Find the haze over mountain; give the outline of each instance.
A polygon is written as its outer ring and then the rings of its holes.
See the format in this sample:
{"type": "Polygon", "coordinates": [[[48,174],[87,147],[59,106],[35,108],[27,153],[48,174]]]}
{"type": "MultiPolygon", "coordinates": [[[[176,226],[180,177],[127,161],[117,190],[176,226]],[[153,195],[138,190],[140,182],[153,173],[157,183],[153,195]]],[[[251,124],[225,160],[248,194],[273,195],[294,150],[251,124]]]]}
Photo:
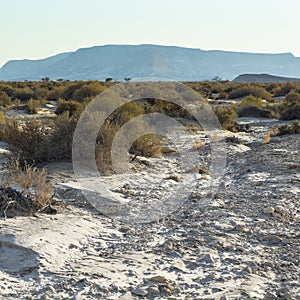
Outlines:
{"type": "Polygon", "coordinates": [[[40,60],[10,60],[0,70],[0,80],[12,81],[23,80],[40,80],[44,77],[50,77],[50,79],[86,80],[91,79],[104,80],[109,77],[115,80],[122,80],[126,77],[132,78],[153,77],[165,78],[184,81],[210,80],[216,76],[225,79],[231,80],[241,74],[250,73],[267,73],[280,76],[295,77],[300,77],[300,58],[294,56],[290,53],[276,54],[264,54],[209,50],[210,51],[172,46],[146,45],[110,45],[81,48],[74,52],[63,53],[40,60]]]}

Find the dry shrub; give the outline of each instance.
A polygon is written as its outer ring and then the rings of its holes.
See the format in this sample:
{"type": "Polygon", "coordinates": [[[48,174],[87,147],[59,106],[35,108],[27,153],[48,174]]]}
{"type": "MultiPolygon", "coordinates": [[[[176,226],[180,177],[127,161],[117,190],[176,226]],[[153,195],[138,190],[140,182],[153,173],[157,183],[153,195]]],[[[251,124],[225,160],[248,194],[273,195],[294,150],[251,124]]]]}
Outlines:
{"type": "Polygon", "coordinates": [[[231,106],[226,106],[218,105],[212,107],[214,112],[216,115],[223,129],[234,130],[236,125],[237,118],[237,114],[235,108],[231,106]]]}
{"type": "Polygon", "coordinates": [[[5,125],[6,124],[6,120],[4,112],[1,112],[0,110],[0,126],[3,125],[5,125]]]}
{"type": "Polygon", "coordinates": [[[134,142],[131,147],[129,152],[134,155],[137,155],[147,157],[158,156],[162,155],[164,142],[164,137],[159,135],[153,134],[148,134],[140,136],[138,139],[137,138],[134,142]]]}
{"type": "Polygon", "coordinates": [[[3,140],[8,143],[10,152],[12,157],[19,160],[22,166],[27,162],[30,165],[44,162],[67,159],[71,159],[72,153],[72,144],[73,136],[77,122],[77,117],[71,117],[66,113],[57,117],[51,124],[49,121],[33,120],[25,122],[22,126],[15,120],[11,120],[4,125],[3,136],[3,140]]]}
{"type": "Polygon", "coordinates": [[[285,120],[295,120],[300,119],[300,100],[298,99],[296,99],[292,101],[288,101],[286,100],[280,105],[279,106],[280,119],[285,120]]]}
{"type": "Polygon", "coordinates": [[[0,92],[0,106],[7,107],[9,107],[11,104],[11,99],[5,92],[1,91],[0,92]]]}
{"type": "Polygon", "coordinates": [[[191,151],[197,151],[203,149],[205,147],[205,143],[196,140],[192,146],[191,149],[191,151]]]}
{"type": "Polygon", "coordinates": [[[40,100],[36,100],[31,98],[27,103],[26,106],[27,111],[31,114],[35,114],[38,113],[38,112],[41,108],[41,102],[40,100]]]}
{"type": "Polygon", "coordinates": [[[270,100],[272,99],[272,95],[265,90],[264,88],[255,86],[247,86],[243,87],[239,87],[231,91],[228,95],[228,99],[235,99],[242,98],[247,96],[252,95],[255,97],[261,98],[263,99],[270,100]]]}
{"type": "Polygon", "coordinates": [[[73,137],[79,116],[77,115],[70,116],[68,113],[63,113],[63,114],[55,118],[52,128],[50,138],[47,145],[48,149],[48,155],[45,161],[62,160],[70,160],[72,156],[72,149],[73,137]]]}
{"type": "Polygon", "coordinates": [[[277,119],[278,117],[278,115],[274,112],[270,110],[266,109],[262,109],[258,107],[252,106],[246,106],[237,109],[239,118],[240,117],[246,117],[265,118],[270,118],[277,119]]]}
{"type": "Polygon", "coordinates": [[[38,169],[37,167],[30,165],[25,162],[24,166],[22,168],[18,160],[11,160],[8,165],[8,170],[9,174],[7,179],[8,179],[11,185],[12,183],[18,185],[22,188],[22,193],[29,196],[33,194],[35,204],[40,210],[48,206],[52,203],[52,198],[53,188],[51,184],[47,181],[47,177],[45,169],[38,169]]]}
{"type": "Polygon", "coordinates": [[[48,181],[47,183],[47,178],[45,169],[40,169],[39,172],[38,176],[36,179],[36,201],[38,206],[40,207],[44,207],[51,204],[52,200],[53,187],[52,186],[48,181]]]}
{"type": "Polygon", "coordinates": [[[289,124],[285,124],[278,127],[274,130],[272,131],[271,135],[274,136],[278,136],[292,134],[300,134],[300,122],[298,121],[296,121],[289,124]]]}
{"type": "Polygon", "coordinates": [[[56,110],[56,114],[60,115],[66,112],[68,112],[70,116],[72,116],[81,113],[83,110],[83,105],[75,101],[70,100],[68,101],[60,99],[57,106],[56,110]]]}
{"type": "Polygon", "coordinates": [[[21,127],[18,121],[13,119],[14,120],[8,120],[5,126],[3,133],[3,140],[8,143],[11,154],[13,158],[18,158],[21,164],[27,163],[32,164],[42,162],[46,160],[49,149],[50,128],[47,127],[46,124],[39,120],[34,120],[28,121],[21,127]]]}

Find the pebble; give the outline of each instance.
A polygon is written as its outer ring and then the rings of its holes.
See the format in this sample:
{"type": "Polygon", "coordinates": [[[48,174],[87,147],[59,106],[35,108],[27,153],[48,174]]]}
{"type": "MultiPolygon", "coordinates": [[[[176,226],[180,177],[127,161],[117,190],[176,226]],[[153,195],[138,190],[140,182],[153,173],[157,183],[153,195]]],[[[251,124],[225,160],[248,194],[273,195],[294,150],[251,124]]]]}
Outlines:
{"type": "Polygon", "coordinates": [[[277,235],[267,235],[263,237],[263,241],[265,241],[269,242],[273,244],[277,244],[282,242],[282,239],[281,238],[276,236],[277,235]]]}
{"type": "Polygon", "coordinates": [[[127,293],[123,295],[118,299],[123,300],[133,300],[132,294],[129,290],[128,292],[125,292],[127,293]]]}
{"type": "Polygon", "coordinates": [[[284,212],[284,208],[282,206],[278,205],[279,206],[276,206],[274,210],[276,210],[274,211],[280,214],[283,214],[284,212]]]}
{"type": "Polygon", "coordinates": [[[140,288],[135,288],[137,289],[132,290],[132,294],[139,296],[146,296],[148,295],[148,291],[145,290],[140,288]]]}
{"type": "Polygon", "coordinates": [[[267,207],[263,209],[263,213],[266,214],[274,214],[275,210],[273,207],[267,207]]]}
{"type": "Polygon", "coordinates": [[[148,292],[149,296],[156,296],[160,294],[160,291],[158,286],[154,285],[152,287],[151,285],[148,289],[148,292]]]}
{"type": "Polygon", "coordinates": [[[215,261],[211,254],[207,253],[209,254],[207,254],[204,256],[204,260],[209,263],[215,264],[215,261]]]}
{"type": "Polygon", "coordinates": [[[247,230],[245,226],[240,224],[239,224],[235,226],[235,230],[238,231],[243,232],[247,232],[247,230]]]}

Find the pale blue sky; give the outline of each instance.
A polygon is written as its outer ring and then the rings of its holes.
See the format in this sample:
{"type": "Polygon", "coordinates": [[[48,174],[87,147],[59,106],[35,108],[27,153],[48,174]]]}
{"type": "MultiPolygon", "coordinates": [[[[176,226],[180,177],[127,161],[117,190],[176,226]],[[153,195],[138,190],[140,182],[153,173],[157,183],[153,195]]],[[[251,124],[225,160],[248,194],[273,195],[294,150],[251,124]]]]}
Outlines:
{"type": "Polygon", "coordinates": [[[109,44],[134,44],[149,43],[167,45],[174,45],[205,49],[215,49],[239,51],[276,53],[291,52],[300,58],[300,0],[164,0],[82,0],[0,0],[0,66],[10,59],[35,58],[42,58],[62,52],[73,51],[81,47],[109,44]]]}

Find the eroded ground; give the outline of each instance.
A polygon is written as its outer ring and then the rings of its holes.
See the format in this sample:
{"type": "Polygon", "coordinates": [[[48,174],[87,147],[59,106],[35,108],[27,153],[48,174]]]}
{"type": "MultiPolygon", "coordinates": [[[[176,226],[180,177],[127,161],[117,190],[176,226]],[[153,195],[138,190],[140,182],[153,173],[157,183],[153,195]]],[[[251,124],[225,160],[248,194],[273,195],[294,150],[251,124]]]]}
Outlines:
{"type": "MultiPolygon", "coordinates": [[[[39,215],[35,217],[20,217],[9,219],[0,219],[1,240],[0,245],[0,294],[3,299],[198,299],[300,299],[300,215],[299,134],[272,138],[270,144],[260,144],[264,134],[276,121],[244,119],[240,122],[249,123],[251,132],[234,134],[239,140],[226,141],[227,165],[218,193],[204,205],[201,199],[201,189],[194,191],[188,201],[175,212],[158,221],[145,224],[125,223],[106,217],[90,205],[76,187],[71,163],[54,163],[47,166],[50,178],[56,187],[55,197],[61,201],[56,215],[39,215]]],[[[111,191],[125,198],[134,190],[141,199],[147,200],[147,187],[140,185],[139,191],[128,178],[128,182],[111,181],[116,185],[111,191]]],[[[170,178],[162,180],[158,190],[164,190],[180,183],[170,178]]],[[[173,162],[169,157],[169,162],[161,171],[165,179],[173,162]]],[[[202,174],[198,179],[204,185],[209,178],[209,174],[202,174]]],[[[155,159],[150,159],[149,164],[156,166],[155,159]]],[[[147,166],[143,165],[143,172],[147,172],[147,166]]],[[[225,136],[234,136],[231,132],[225,136]]]]}

